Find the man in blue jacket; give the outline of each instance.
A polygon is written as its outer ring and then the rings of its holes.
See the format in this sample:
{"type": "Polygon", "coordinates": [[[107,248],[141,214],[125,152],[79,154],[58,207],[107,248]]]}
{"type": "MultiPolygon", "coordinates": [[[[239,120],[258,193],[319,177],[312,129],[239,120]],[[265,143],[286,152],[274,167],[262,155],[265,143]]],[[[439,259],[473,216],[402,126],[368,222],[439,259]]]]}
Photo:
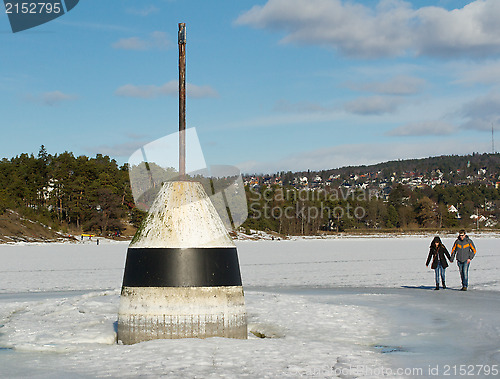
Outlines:
{"type": "Polygon", "coordinates": [[[451,257],[451,262],[456,257],[462,283],[461,291],[467,291],[468,283],[468,271],[471,260],[473,259],[476,253],[476,249],[472,240],[466,235],[465,230],[460,230],[458,238],[453,245],[451,257]]]}

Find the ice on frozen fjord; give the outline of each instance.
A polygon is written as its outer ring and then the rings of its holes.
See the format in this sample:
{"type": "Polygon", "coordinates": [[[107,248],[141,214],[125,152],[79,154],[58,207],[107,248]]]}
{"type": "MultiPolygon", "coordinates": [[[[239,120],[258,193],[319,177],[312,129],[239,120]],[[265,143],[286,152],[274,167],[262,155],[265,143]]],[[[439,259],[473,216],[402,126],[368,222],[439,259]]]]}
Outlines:
{"type": "MultiPolygon", "coordinates": [[[[470,270],[471,292],[456,292],[460,282],[455,263],[447,269],[448,291],[433,291],[434,272],[424,266],[430,238],[412,237],[393,239],[355,239],[237,242],[245,293],[250,330],[270,338],[259,338],[251,333],[246,341],[217,338],[202,340],[157,340],[130,346],[117,345],[115,329],[119,294],[127,245],[123,243],[109,244],[49,244],[0,246],[0,348],[0,375],[6,377],[128,377],[142,376],[195,377],[294,377],[304,375],[319,377],[378,377],[397,368],[421,368],[427,370],[429,366],[467,363],[491,365],[499,361],[500,353],[497,344],[500,334],[497,324],[500,300],[498,274],[500,267],[499,238],[480,237],[474,239],[479,251],[470,270]],[[462,336],[469,342],[462,345],[462,336]]],[[[444,240],[448,247],[453,241],[449,238],[444,240]]]]}

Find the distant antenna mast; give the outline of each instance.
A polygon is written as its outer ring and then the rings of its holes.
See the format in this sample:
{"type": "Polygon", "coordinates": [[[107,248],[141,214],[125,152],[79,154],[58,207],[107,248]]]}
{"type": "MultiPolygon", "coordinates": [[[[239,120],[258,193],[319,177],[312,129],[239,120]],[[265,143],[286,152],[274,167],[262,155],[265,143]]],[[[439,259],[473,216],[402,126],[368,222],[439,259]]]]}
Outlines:
{"type": "Polygon", "coordinates": [[[186,52],[185,48],[186,44],[186,28],[185,23],[179,23],[178,39],[179,51],[179,170],[180,180],[185,180],[185,174],[186,164],[185,160],[186,148],[185,132],[186,124],[186,91],[185,82],[186,60],[186,52]]]}
{"type": "Polygon", "coordinates": [[[493,122],[492,124],[491,132],[492,134],[492,153],[495,154],[494,139],[494,131],[493,122]]]}

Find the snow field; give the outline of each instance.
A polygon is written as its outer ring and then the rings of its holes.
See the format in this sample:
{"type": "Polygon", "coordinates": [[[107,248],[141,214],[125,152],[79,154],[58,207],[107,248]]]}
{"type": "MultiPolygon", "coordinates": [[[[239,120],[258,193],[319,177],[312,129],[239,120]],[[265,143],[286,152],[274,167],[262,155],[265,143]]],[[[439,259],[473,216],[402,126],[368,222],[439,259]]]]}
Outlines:
{"type": "MultiPolygon", "coordinates": [[[[460,281],[455,262],[446,270],[449,290],[434,291],[434,271],[424,267],[431,237],[377,238],[354,238],[323,240],[267,241],[237,241],[249,326],[249,340],[237,340],[218,338],[151,341],[129,346],[116,344],[116,325],[121,282],[128,243],[103,242],[99,244],[34,244],[0,245],[0,376],[48,378],[140,377],[205,378],[234,377],[287,378],[308,376],[313,377],[375,378],[382,377],[416,377],[408,374],[417,368],[418,377],[437,377],[429,374],[430,366],[439,368],[441,376],[446,365],[473,364],[491,367],[500,361],[498,314],[500,310],[500,254],[498,236],[472,236],[479,253],[470,266],[470,292],[459,292],[460,281]]],[[[445,245],[450,248],[454,239],[444,238],[445,245]]],[[[484,371],[474,376],[489,378],[484,371]]]]}

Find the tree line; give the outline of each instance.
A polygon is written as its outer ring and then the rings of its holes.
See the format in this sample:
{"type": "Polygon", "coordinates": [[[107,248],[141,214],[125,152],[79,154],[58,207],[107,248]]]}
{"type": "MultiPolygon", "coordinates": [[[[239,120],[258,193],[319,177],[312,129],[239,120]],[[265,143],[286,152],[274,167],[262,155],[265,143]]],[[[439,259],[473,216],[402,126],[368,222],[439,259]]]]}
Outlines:
{"type": "Polygon", "coordinates": [[[122,232],[125,223],[139,224],[142,216],[140,211],[136,210],[130,188],[127,165],[118,167],[116,161],[107,156],[99,154],[94,158],[83,156],[76,157],[70,152],[52,155],[48,153],[42,144],[37,156],[22,154],[9,160],[5,158],[0,161],[0,214],[11,208],[30,218],[59,229],[96,232],[103,235],[122,232]]]}
{"type": "MultiPolygon", "coordinates": [[[[245,191],[247,199],[249,216],[241,228],[273,231],[284,234],[297,235],[315,234],[321,231],[331,231],[395,229],[406,230],[422,228],[452,228],[477,226],[477,219],[471,218],[472,214],[482,216],[489,220],[489,226],[496,227],[493,222],[500,220],[500,190],[490,185],[474,183],[466,185],[441,185],[412,189],[402,184],[394,184],[386,198],[375,196],[368,190],[357,189],[351,190],[340,187],[298,189],[290,185],[274,185],[257,188],[246,186],[245,191]],[[458,209],[460,217],[447,209],[451,205],[458,209]]],[[[130,185],[128,164],[119,166],[115,160],[98,153],[94,158],[75,156],[70,152],[50,155],[42,145],[37,155],[23,154],[10,159],[5,158],[0,161],[0,214],[11,209],[54,228],[76,232],[85,231],[101,234],[120,233],[129,225],[138,227],[146,214],[135,205],[130,185]]],[[[478,156],[471,160],[479,167],[483,167],[486,157],[478,156]]],[[[447,158],[439,157],[450,171],[454,169],[451,163],[453,157],[447,158]]],[[[410,166],[418,164],[419,168],[427,163],[423,161],[409,161],[410,166]]],[[[399,165],[400,170],[409,170],[399,161],[391,164],[399,165]]],[[[479,226],[487,226],[483,219],[479,226]]],[[[498,166],[493,165],[493,170],[498,170],[498,166]]],[[[367,168],[359,168],[364,172],[367,168]]]]}
{"type": "Polygon", "coordinates": [[[315,234],[321,231],[375,230],[385,229],[396,230],[414,230],[423,228],[444,229],[466,228],[477,227],[480,218],[479,226],[496,228],[500,226],[497,222],[500,218],[500,190],[491,185],[473,184],[458,186],[440,186],[411,189],[403,184],[395,184],[386,198],[380,198],[369,191],[360,189],[350,190],[344,188],[298,189],[291,186],[274,186],[247,189],[247,199],[249,206],[249,217],[243,225],[246,229],[266,230],[284,234],[299,235],[315,234]],[[455,207],[450,212],[449,206],[455,207]]]}

